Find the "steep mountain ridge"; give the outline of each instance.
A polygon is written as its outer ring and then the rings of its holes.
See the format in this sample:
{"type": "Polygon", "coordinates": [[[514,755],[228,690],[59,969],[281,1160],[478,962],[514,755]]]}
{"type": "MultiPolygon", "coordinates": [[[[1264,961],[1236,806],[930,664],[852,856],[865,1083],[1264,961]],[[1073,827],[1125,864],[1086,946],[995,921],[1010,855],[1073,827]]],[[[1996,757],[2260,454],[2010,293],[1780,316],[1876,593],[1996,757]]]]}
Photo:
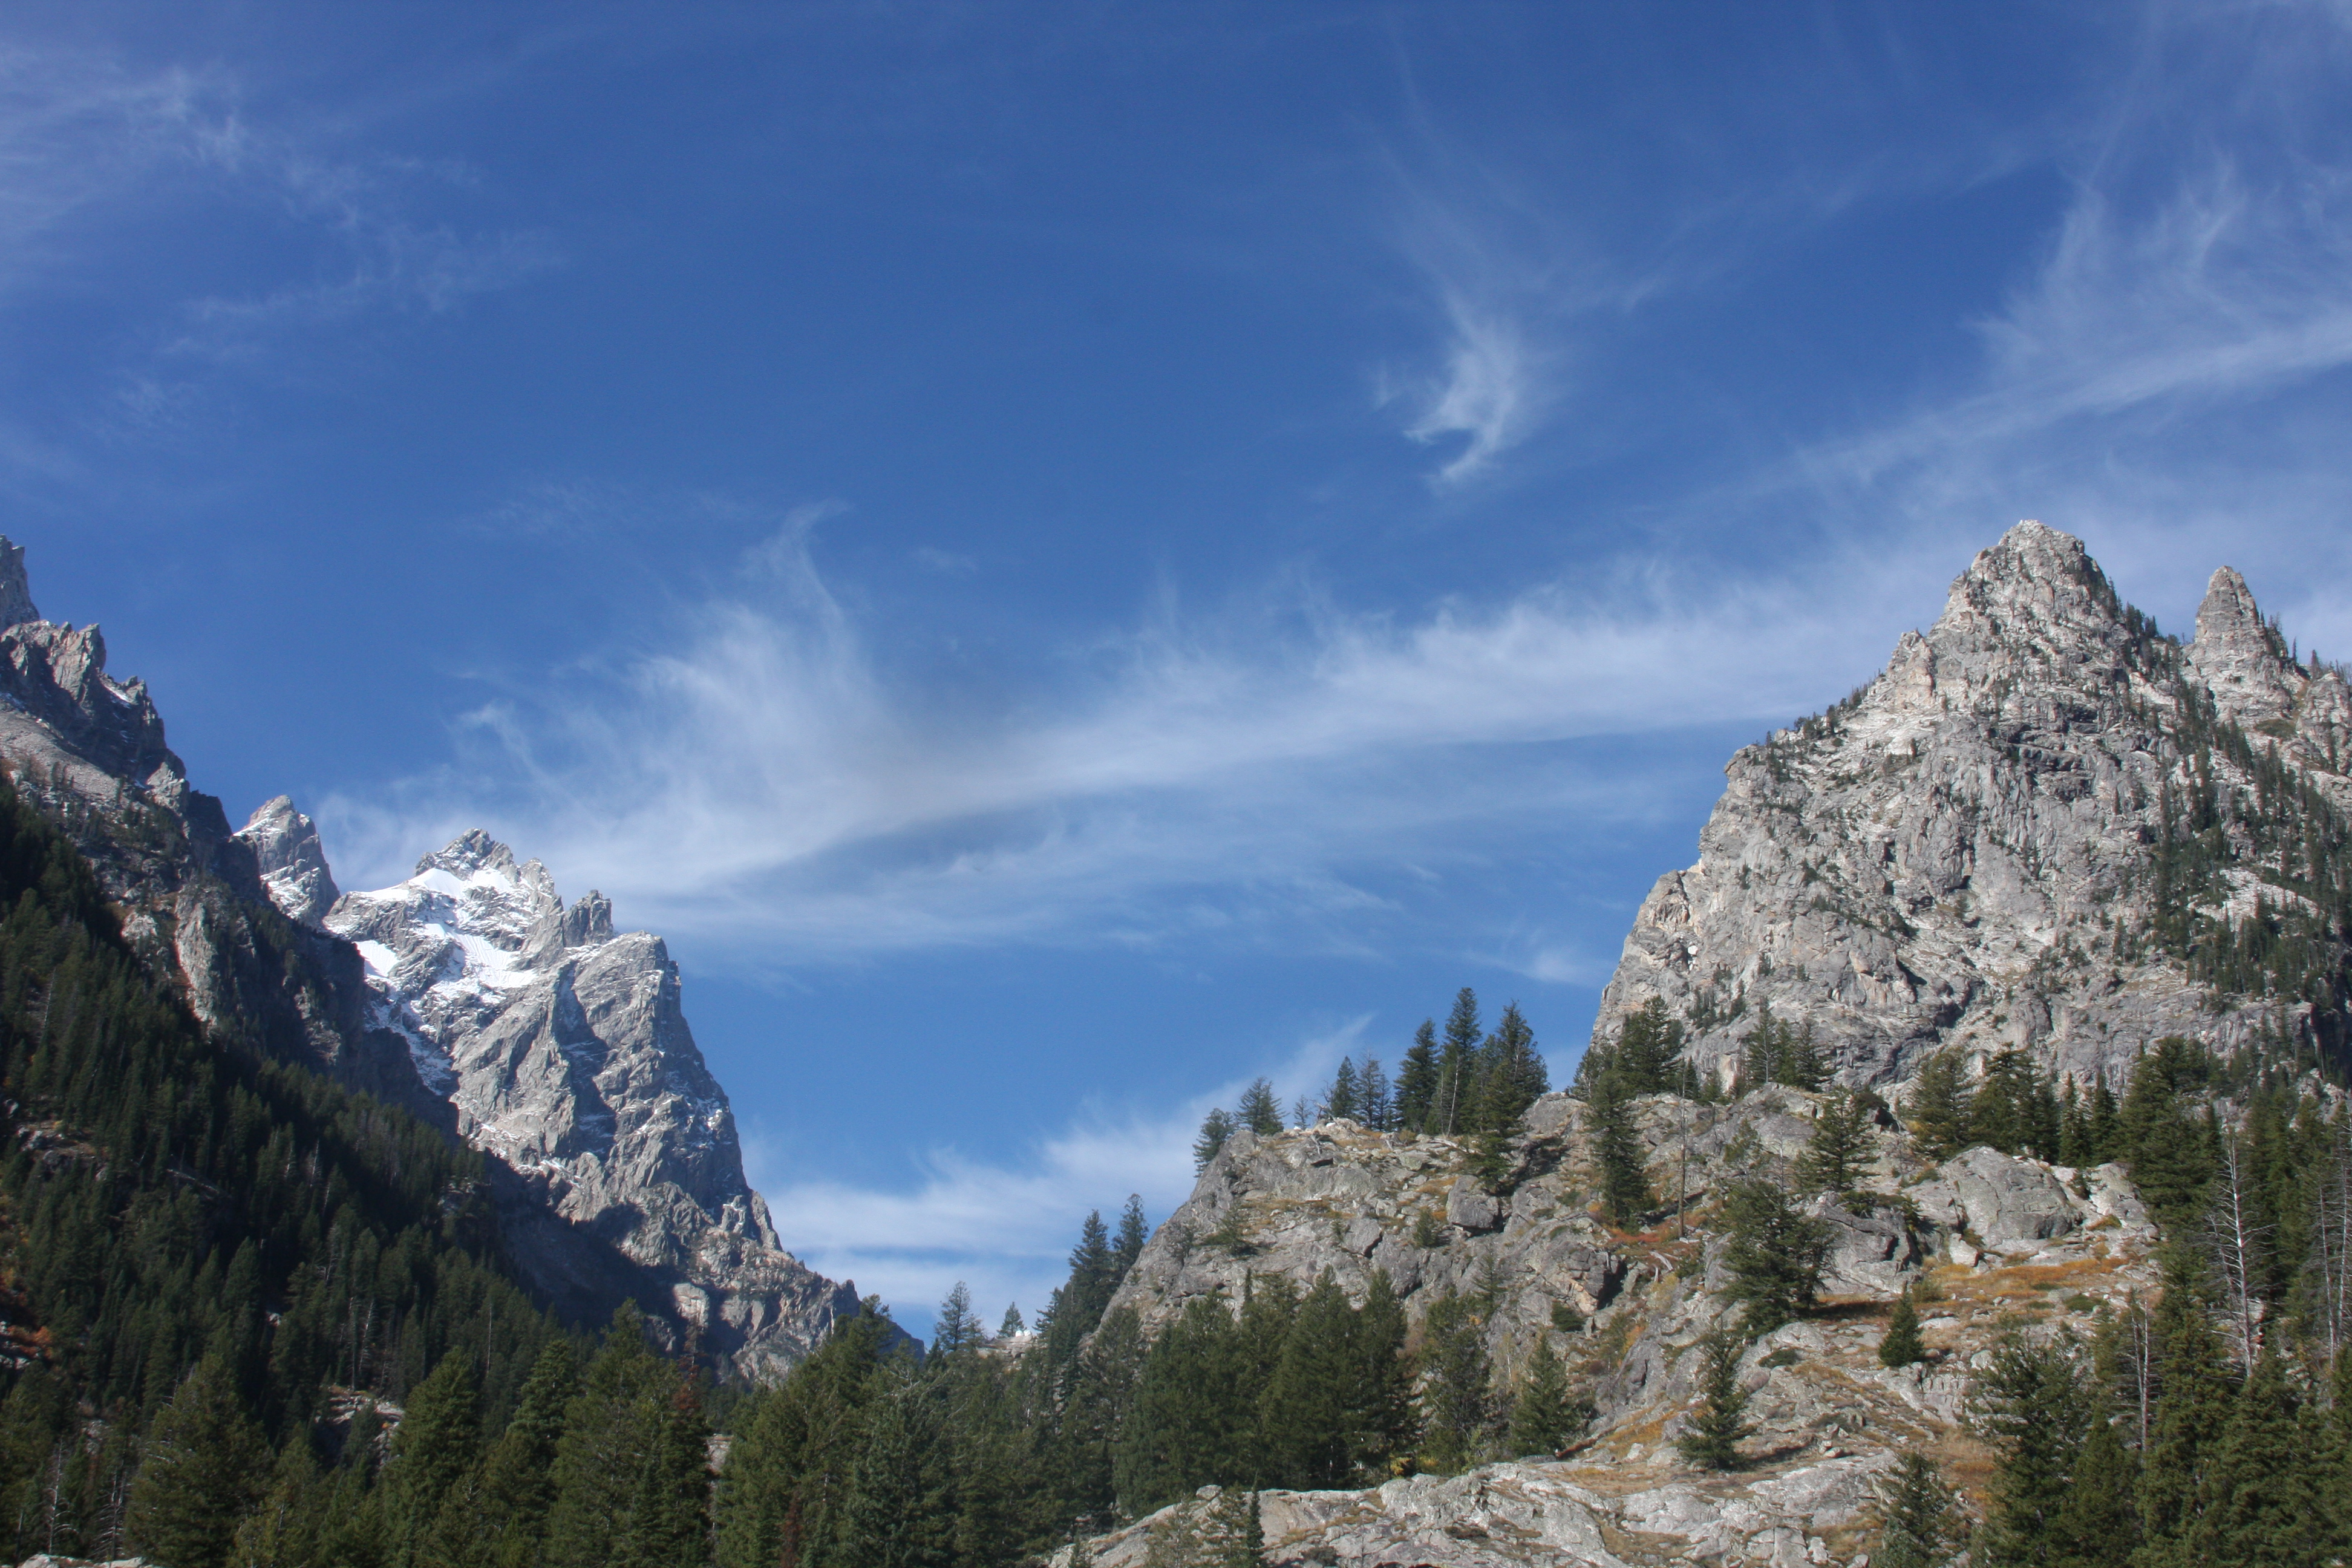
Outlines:
{"type": "Polygon", "coordinates": [[[1953,1045],[1975,1058],[2018,1047],[2063,1075],[2120,1082],[2143,1041],[2181,1034],[2231,1055],[2258,1043],[2277,1055],[2341,1063],[2346,1047],[2347,731],[2352,708],[2339,671],[2295,663],[2234,570],[2218,570],[2185,649],[2126,605],[2076,539],[2027,521],[1975,559],[1927,634],[1905,633],[1884,672],[1841,704],[1735,754],[1695,866],[1663,875],[1642,905],[1600,1009],[1594,1038],[1612,1038],[1628,1015],[1656,997],[1690,1029],[1695,1061],[1727,1085],[1763,1008],[1790,1029],[1810,1030],[1841,1079],[1897,1084],[1930,1052],[1953,1045]]]}
{"type": "Polygon", "coordinates": [[[427,858],[411,881],[376,894],[341,895],[311,822],[280,796],[234,833],[219,801],[191,787],[144,683],[109,675],[101,632],[42,620],[28,589],[22,548],[0,539],[0,753],[22,796],[59,825],[92,866],[142,964],[176,991],[205,1026],[395,1103],[494,1155],[489,1173],[506,1251],[533,1287],[575,1320],[603,1320],[622,1299],[637,1299],[658,1331],[744,1375],[769,1375],[801,1358],[856,1300],[853,1288],[820,1278],[781,1249],[764,1206],[744,1181],[730,1110],[703,1064],[680,1009],[677,972],[658,937],[613,931],[609,905],[594,894],[566,909],[545,871],[476,833],[427,858]]]}
{"type": "MultiPolygon", "coordinates": [[[[858,1310],[855,1288],[817,1277],[782,1249],[763,1202],[744,1179],[738,1132],[724,1092],[708,1072],[682,1010],[678,973],[659,936],[614,931],[610,902],[593,890],[567,908],[546,868],[476,829],[421,860],[410,879],[384,889],[341,894],[322,918],[325,929],[354,943],[365,964],[374,1025],[404,1039],[420,1079],[455,1107],[458,1133],[517,1175],[548,1213],[594,1234],[666,1281],[669,1304],[712,1353],[747,1375],[772,1373],[806,1355],[837,1319],[858,1310]]],[[[316,838],[306,819],[277,814],[248,831],[316,838]]],[[[539,1266],[552,1275],[562,1263],[551,1248],[539,1266]]]]}

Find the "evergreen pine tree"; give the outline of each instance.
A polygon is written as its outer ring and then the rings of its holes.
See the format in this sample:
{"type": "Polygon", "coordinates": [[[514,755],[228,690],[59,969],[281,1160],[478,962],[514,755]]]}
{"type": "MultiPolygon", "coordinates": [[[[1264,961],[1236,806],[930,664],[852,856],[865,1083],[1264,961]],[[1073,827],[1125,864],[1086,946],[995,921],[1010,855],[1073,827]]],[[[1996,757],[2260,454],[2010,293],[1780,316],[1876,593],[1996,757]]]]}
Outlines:
{"type": "Polygon", "coordinates": [[[1548,1070],[1532,1031],[1514,1001],[1507,1005],[1484,1051],[1486,1061],[1475,1120],[1479,1131],[1505,1135],[1515,1130],[1528,1106],[1549,1090],[1548,1070]]]}
{"type": "Polygon", "coordinates": [[[1878,1358],[1884,1365],[1894,1368],[1914,1364],[1926,1359],[1926,1349],[1910,1287],[1906,1285],[1893,1309],[1887,1331],[1883,1337],[1877,1352],[1878,1358]]]}
{"type": "Polygon", "coordinates": [[[1339,1119],[1359,1120],[1360,1109],[1360,1088],[1358,1071],[1351,1058],[1344,1056],[1331,1084],[1327,1089],[1318,1109],[1318,1121],[1328,1121],[1339,1119]]]}
{"type": "Polygon", "coordinates": [[[1284,1488],[1328,1490],[1356,1479],[1351,1426],[1356,1366],[1351,1340],[1356,1320],[1342,1292],[1327,1269],[1298,1304],[1284,1339],[1277,1362],[1258,1402],[1259,1458],[1264,1479],[1284,1488]]]}
{"type": "Polygon", "coordinates": [[[2163,1289],[2151,1331],[2158,1343],[2161,1392],[2157,1402],[2150,1438],[2143,1457],[2139,1498],[2144,1552],[2152,1563],[2188,1563],[2190,1536],[2197,1523],[2200,1481],[2230,1418],[2231,1392],[2223,1349],[2208,1319],[2202,1263],[2187,1248],[2176,1243],[2161,1253],[2163,1289]]]}
{"type": "Polygon", "coordinates": [[[937,1467],[936,1434],[922,1387],[901,1373],[886,1370],[887,1385],[870,1405],[866,1430],[850,1476],[843,1510],[843,1552],[847,1562],[877,1568],[947,1568],[952,1531],[943,1506],[945,1479],[937,1467]]]}
{"type": "Polygon", "coordinates": [[[674,1385],[651,1423],[652,1429],[624,1533],[614,1542],[611,1568],[699,1568],[709,1562],[710,1491],[708,1454],[709,1428],[698,1388],[689,1374],[673,1373],[674,1385]]]}
{"type": "Polygon", "coordinates": [[[1800,1212],[1780,1184],[1763,1180],[1746,1180],[1730,1184],[1725,1209],[1729,1230],[1721,1258],[1731,1278],[1723,1294],[1744,1306],[1743,1325],[1750,1335],[1765,1334],[1789,1321],[1816,1300],[1822,1268],[1832,1236],[1829,1224],[1800,1212]]]}
{"type": "Polygon", "coordinates": [[[1938,1162],[1960,1152],[1970,1141],[1970,1091],[1965,1079],[1963,1060],[1958,1048],[1948,1048],[1933,1054],[1920,1067],[1907,1107],[1906,1124],[1926,1157],[1938,1162]]]}
{"type": "Polygon", "coordinates": [[[144,1456],[131,1494],[127,1532],[140,1552],[177,1568],[221,1568],[226,1562],[241,1516],[254,1496],[268,1454],[261,1435],[247,1415],[225,1358],[208,1353],[186,1374],[149,1428],[144,1456]]]}
{"type": "Polygon", "coordinates": [[[1743,1462],[1736,1445],[1754,1429],[1743,1418],[1748,1396],[1739,1384],[1739,1364],[1745,1346],[1739,1337],[1719,1331],[1706,1336],[1696,1348],[1701,1358],[1696,1384],[1701,1401],[1685,1419],[1685,1432],[1677,1440],[1677,1449],[1688,1463],[1717,1470],[1736,1469],[1743,1462]]]}
{"type": "Polygon", "coordinates": [[[1604,1075],[1593,1088],[1590,1114],[1595,1158],[1600,1167],[1602,1205],[1610,1222],[1622,1228],[1636,1226],[1654,1203],[1647,1174],[1633,1106],[1622,1091],[1622,1080],[1613,1072],[1604,1075]]]}
{"type": "Polygon", "coordinates": [[[2187,1534],[2191,1552],[2203,1561],[2251,1568],[2282,1568],[2326,1562],[2342,1544],[2329,1518],[2332,1488],[2317,1475],[2309,1433],[2299,1417],[2299,1405],[2277,1356],[2265,1347],[2236,1399],[2213,1458],[2200,1480],[2198,1518],[2187,1534]]]}
{"type": "Polygon", "coordinates": [[[2141,1194],[2160,1220],[2176,1226],[2198,1210],[2212,1170],[2210,1145],[2189,1116],[2184,1095],[2202,1082],[2204,1067],[2202,1049],[2185,1038],[2167,1037],[2136,1064],[2119,1114],[2124,1153],[2141,1194]]]}
{"type": "Polygon", "coordinates": [[[1775,1023],[1769,1000],[1758,1003],[1755,1023],[1742,1038],[1743,1051],[1738,1079],[1743,1093],[1782,1080],[1782,1054],[1788,1043],[1786,1027],[1775,1023]]]}
{"type": "Polygon", "coordinates": [[[1468,1468],[1485,1458],[1495,1423],[1491,1383],[1491,1366],[1486,1345],[1485,1322],[1474,1300],[1460,1297],[1450,1288],[1431,1309],[1423,1325],[1423,1445],[1420,1456],[1425,1468],[1450,1472],[1468,1468]]]}
{"type": "Polygon", "coordinates": [[[2057,1560],[2074,1568],[2126,1568],[2136,1553],[2139,1531],[2137,1462],[2102,1404],[2095,1405],[2093,1418],[2075,1463],[2068,1498],[2062,1510],[2056,1534],[2063,1547],[2057,1560]]]}
{"type": "Polygon", "coordinates": [[[1807,1191],[1842,1193],[1853,1185],[1863,1169],[1876,1156],[1870,1104],[1860,1089],[1830,1097],[1821,1107],[1806,1148],[1797,1162],[1796,1175],[1807,1191]]]}
{"type": "Polygon", "coordinates": [[[471,1351],[462,1350],[446,1353],[431,1373],[409,1394],[402,1423],[391,1440],[389,1460],[383,1480],[393,1538],[390,1557],[395,1565],[409,1563],[430,1531],[453,1488],[475,1465],[479,1439],[478,1399],[471,1351]]]}
{"type": "Polygon", "coordinates": [[[1205,1118],[1192,1147],[1196,1177],[1204,1172],[1235,1130],[1236,1125],[1234,1118],[1223,1109],[1212,1109],[1205,1118]]]}
{"type": "Polygon", "coordinates": [[[1902,1453],[1894,1470],[1878,1484],[1879,1507],[1884,1520],[1878,1550],[1870,1556],[1874,1568],[1941,1568],[1951,1560],[1959,1537],[1956,1494],[1944,1480],[1933,1458],[1913,1450],[1902,1453]]]}
{"type": "Polygon", "coordinates": [[[2086,1158],[2094,1165],[2117,1160],[2123,1153],[2119,1106],[2106,1080],[2105,1069],[2101,1068],[2095,1076],[2086,1118],[2088,1134],[2086,1158]]]}
{"type": "Polygon", "coordinates": [[[1016,1303],[1009,1303],[999,1328],[998,1334],[1000,1339],[1008,1340],[1026,1332],[1026,1325],[1016,1303]]]}
{"type": "Polygon", "coordinates": [[[1148,1241],[1150,1233],[1147,1219],[1139,1194],[1131,1194],[1122,1210],[1119,1228],[1112,1248],[1112,1259],[1115,1270],[1114,1286],[1122,1281],[1139,1258],[1148,1241]]]}
{"type": "Polygon", "coordinates": [[[1450,1011],[1438,1059],[1433,1104],[1425,1131],[1434,1135],[1450,1136],[1467,1130],[1464,1114],[1472,1109],[1470,1100],[1482,1038],[1475,992],[1469,986],[1461,988],[1450,1011]]]}
{"type": "Polygon", "coordinates": [[[553,1490],[547,1521],[543,1561],[552,1568],[605,1568],[614,1542],[625,1536],[671,1382],[670,1369],[646,1345],[642,1317],[632,1303],[625,1303],[608,1327],[603,1347],[586,1368],[579,1391],[569,1404],[551,1474],[553,1490]]]}
{"type": "Polygon", "coordinates": [[[537,1562],[544,1524],[553,1499],[552,1468],[564,1427],[566,1408],[575,1390],[577,1368],[568,1342],[559,1339],[549,1343],[536,1360],[508,1425],[484,1458],[478,1493],[485,1551],[499,1568],[526,1568],[537,1562]]]}
{"type": "Polygon", "coordinates": [[[970,1291],[965,1282],[959,1279],[941,1303],[935,1316],[931,1352],[936,1355],[950,1355],[983,1343],[985,1336],[982,1323],[972,1310],[970,1291]]]}
{"type": "Polygon", "coordinates": [[[1236,1109],[1235,1121],[1261,1137],[1274,1136],[1285,1131],[1282,1110],[1270,1081],[1262,1077],[1254,1080],[1244,1091],[1236,1109]]]}
{"type": "Polygon", "coordinates": [[[1416,1132],[1425,1130],[1436,1095],[1438,1076],[1438,1052],[1433,1020],[1424,1019],[1416,1031],[1413,1042],[1402,1058],[1396,1085],[1395,1117],[1398,1127],[1416,1132]]]}
{"type": "Polygon", "coordinates": [[[1348,1419],[1356,1467],[1363,1475],[1387,1475],[1391,1459],[1411,1448],[1418,1433],[1412,1400],[1412,1368],[1405,1354],[1408,1330],[1404,1308],[1385,1268],[1375,1269],[1362,1305],[1357,1310],[1350,1340],[1351,1371],[1348,1419]]]}
{"type": "Polygon", "coordinates": [[[1395,1106],[1390,1083],[1378,1058],[1368,1058],[1361,1074],[1360,1082],[1361,1107],[1360,1119],[1368,1129],[1382,1131],[1393,1131],[1396,1124],[1395,1106]]]}
{"type": "Polygon", "coordinates": [[[1991,1366],[1973,1379],[1969,1394],[1971,1416],[1996,1453],[1996,1469],[1983,1540],[1983,1561],[1992,1564],[2038,1568],[2059,1557],[2068,1544],[2063,1521],[2071,1499],[2075,1466],[2091,1423],[2092,1406],[2080,1368],[2064,1347],[2011,1337],[1995,1349],[1991,1366]]]}
{"type": "Polygon", "coordinates": [[[1579,1400],[1570,1384],[1565,1366],[1550,1346],[1549,1335],[1540,1334],[1519,1385],[1511,1414],[1509,1444],[1511,1452],[1521,1456],[1555,1454],[1574,1441],[1592,1416],[1591,1402],[1579,1400]]]}
{"type": "Polygon", "coordinates": [[[1787,1025],[1781,1025],[1782,1038],[1779,1082],[1811,1092],[1818,1091],[1828,1079],[1829,1067],[1816,1041],[1814,1025],[1809,1019],[1801,1031],[1791,1032],[1787,1025]]]}
{"type": "Polygon", "coordinates": [[[1680,1087],[1677,1079],[1682,1036],[1681,1023],[1671,1018],[1662,998],[1653,997],[1623,1019],[1615,1047],[1595,1071],[1614,1068],[1632,1095],[1675,1091],[1680,1087]]]}

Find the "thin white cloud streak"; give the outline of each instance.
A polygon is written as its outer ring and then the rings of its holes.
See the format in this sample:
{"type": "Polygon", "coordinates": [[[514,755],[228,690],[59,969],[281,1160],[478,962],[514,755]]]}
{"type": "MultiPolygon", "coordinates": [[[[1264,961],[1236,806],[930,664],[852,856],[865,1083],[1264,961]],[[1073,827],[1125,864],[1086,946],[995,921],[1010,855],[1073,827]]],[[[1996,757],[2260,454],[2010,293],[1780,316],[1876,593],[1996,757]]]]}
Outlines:
{"type": "MultiPolygon", "coordinates": [[[[1164,1220],[1192,1189],[1192,1143],[1211,1105],[1233,1105],[1244,1084],[1238,1079],[1154,1114],[1119,1117],[1087,1110],[1023,1159],[1007,1164],[970,1160],[951,1150],[936,1150],[922,1161],[917,1182],[907,1191],[887,1191],[824,1180],[780,1180],[755,1158],[750,1173],[766,1193],[779,1231],[797,1256],[832,1279],[854,1279],[862,1293],[877,1295],[909,1317],[928,1312],[959,1279],[967,1282],[991,1327],[1007,1302],[1018,1301],[1031,1319],[1067,1273],[1066,1258],[1084,1213],[1097,1208],[1113,1224],[1129,1194],[1139,1195],[1154,1226],[1164,1220]]],[[[1268,1073],[1284,1102],[1319,1091],[1342,1055],[1361,1056],[1366,1016],[1301,1041],[1268,1073]]]]}
{"type": "MultiPolygon", "coordinates": [[[[1146,628],[1117,649],[1114,673],[978,717],[941,712],[877,668],[858,624],[815,573],[794,524],[761,552],[760,575],[692,611],[677,647],[649,652],[590,682],[486,706],[472,721],[484,755],[373,805],[337,797],[320,807],[345,879],[396,876],[432,842],[482,820],[551,863],[567,888],[594,885],[625,905],[625,918],[803,957],[1018,937],[1140,942],[1160,930],[1366,910],[1381,901],[1349,868],[1393,867],[1461,829],[1580,811],[1603,818],[1643,809],[1612,795],[1620,782],[1539,757],[1469,752],[1792,715],[1822,705],[1876,669],[1900,625],[1873,629],[1832,610],[1819,583],[1709,585],[1630,575],[1578,591],[1560,584],[1488,609],[1446,605],[1408,626],[1308,604],[1279,637],[1262,626],[1146,628]]],[[[1854,562],[1840,574],[1853,595],[1933,605],[1941,574],[1854,562]]]]}

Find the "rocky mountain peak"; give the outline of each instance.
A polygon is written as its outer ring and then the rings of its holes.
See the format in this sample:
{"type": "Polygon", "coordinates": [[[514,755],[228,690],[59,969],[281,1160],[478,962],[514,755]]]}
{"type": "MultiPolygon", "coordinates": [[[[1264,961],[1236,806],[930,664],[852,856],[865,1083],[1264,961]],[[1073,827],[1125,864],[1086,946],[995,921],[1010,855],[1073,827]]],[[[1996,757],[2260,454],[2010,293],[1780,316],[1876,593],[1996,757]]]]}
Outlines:
{"type": "Polygon", "coordinates": [[[314,821],[295,808],[290,797],[281,795],[257,809],[237,837],[253,848],[259,872],[273,901],[291,919],[309,926],[319,926],[340,895],[331,873],[314,821]]]}
{"type": "Polygon", "coordinates": [[[2077,539],[2032,520],[2019,522],[1995,545],[1980,552],[1952,585],[1945,609],[1925,638],[1948,705],[2000,704],[2022,686],[2071,689],[2115,685],[2130,642],[2116,592],[2077,539]]]}
{"type": "Polygon", "coordinates": [[[418,1077],[455,1111],[457,1132],[497,1160],[538,1202],[508,1214],[509,1235],[541,1285],[560,1298],[659,1293],[657,1300],[712,1352],[745,1373],[772,1373],[808,1353],[836,1317],[857,1310],[855,1288],[821,1278],[782,1249],[763,1201],[748,1184],[728,1097],[708,1071],[683,1012],[679,975],[660,937],[615,930],[611,901],[593,890],[567,908],[546,868],[476,828],[420,860],[415,876],[390,888],[343,894],[325,918],[326,929],[357,944],[379,1027],[405,1040],[418,1077]],[[644,1279],[580,1280],[578,1237],[608,1242],[644,1279]]]}
{"type": "Polygon", "coordinates": [[[2142,1040],[2184,1034],[2226,1054],[2285,1036],[2305,1052],[2352,1050],[2352,1016],[2339,1002],[2352,963],[2339,934],[2320,934],[2321,972],[2269,974],[2242,1000],[2216,994],[2211,973],[2190,970],[2191,942],[2240,942],[2239,924],[2297,907],[2296,869],[2254,774],[2274,754],[2336,816],[2352,812],[2352,703],[2336,671],[2294,663],[2235,572],[2217,573],[2196,643],[2184,651],[2124,603],[2077,539],[2026,521],[1974,559],[1927,634],[1906,633],[1881,675],[1854,697],[1735,755],[1694,867],[1662,877],[1642,907],[1604,998],[1595,1035],[1611,1038],[1626,1014],[1655,996],[1686,1024],[1697,1060],[1729,1083],[1769,1009],[1773,1028],[1808,1034],[1849,1081],[1901,1085],[1931,1051],[1955,1046],[1974,1061],[2013,1048],[2086,1085],[2097,1072],[2121,1083],[2142,1040]],[[2206,825],[2185,816],[2196,801],[2232,824],[2197,862],[2158,859],[2206,825]]]}
{"type": "Polygon", "coordinates": [[[0,534],[0,629],[43,619],[30,596],[23,548],[0,534]]]}
{"type": "Polygon", "coordinates": [[[2285,721],[2290,728],[2299,695],[2313,675],[2292,661],[2283,639],[2262,615],[2248,584],[2236,570],[2224,566],[2214,572],[2196,618],[2196,637],[2187,652],[2187,663],[2210,692],[2220,710],[2242,725],[2254,728],[2269,721],[2285,721]]]}

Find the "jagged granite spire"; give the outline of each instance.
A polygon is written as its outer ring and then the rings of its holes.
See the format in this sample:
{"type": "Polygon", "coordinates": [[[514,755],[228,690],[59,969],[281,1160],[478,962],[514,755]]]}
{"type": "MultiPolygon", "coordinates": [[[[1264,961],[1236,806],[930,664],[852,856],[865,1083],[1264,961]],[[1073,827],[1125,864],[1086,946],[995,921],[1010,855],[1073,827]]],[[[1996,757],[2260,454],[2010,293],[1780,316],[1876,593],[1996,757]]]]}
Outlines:
{"type": "Polygon", "coordinates": [[[289,796],[278,795],[256,811],[237,837],[253,847],[260,874],[272,899],[282,911],[300,924],[317,928],[340,895],[333,879],[313,820],[295,808],[289,796]]]}
{"type": "MultiPolygon", "coordinates": [[[[1948,1043],[1979,1054],[2021,1047],[2060,1071],[2120,1083],[2142,1042],[2166,1034],[2189,1034],[2229,1051],[2273,1031],[2339,1047],[2345,1020],[2300,1003],[2226,1009],[2148,934],[2155,913],[2154,848],[2167,835],[2166,803],[2194,782],[2182,724],[2217,711],[2290,763],[2339,809],[2347,804],[2345,684],[2331,669],[2305,669],[2290,659],[2236,572],[2217,573],[2193,645],[2185,650],[2126,607],[2077,539],[2029,521],[1975,558],[1927,633],[1906,633],[1881,675],[1848,702],[1735,754],[1694,867],[1662,877],[1641,908],[1601,1007],[1596,1037],[1612,1037],[1626,1012],[1656,996],[1690,1025],[1698,1060],[1728,1079],[1760,1007],[1817,1037],[1843,1078],[1869,1083],[1904,1079],[1926,1053],[1948,1043]]],[[[2232,870],[2217,884],[2213,916],[2241,920],[2253,909],[2258,876],[2232,870]]],[[[2239,764],[2213,749],[2205,776],[2251,790],[2239,764]]]]}
{"type": "Polygon", "coordinates": [[[43,619],[30,596],[23,547],[0,534],[0,629],[43,619]]]}

